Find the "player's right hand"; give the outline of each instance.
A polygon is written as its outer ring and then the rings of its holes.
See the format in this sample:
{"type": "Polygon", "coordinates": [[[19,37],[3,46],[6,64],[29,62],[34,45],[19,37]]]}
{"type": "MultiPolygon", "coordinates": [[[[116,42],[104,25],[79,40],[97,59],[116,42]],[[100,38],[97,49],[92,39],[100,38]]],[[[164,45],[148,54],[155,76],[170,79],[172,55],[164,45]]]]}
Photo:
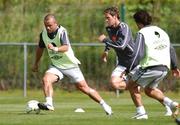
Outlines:
{"type": "Polygon", "coordinates": [[[103,34],[98,37],[99,42],[103,42],[103,40],[107,37],[103,34]]]}
{"type": "Polygon", "coordinates": [[[177,69],[172,70],[172,73],[174,77],[180,78],[180,69],[177,68],[177,69]]]}
{"type": "Polygon", "coordinates": [[[107,62],[108,52],[104,52],[101,57],[101,58],[103,62],[107,62]]]}

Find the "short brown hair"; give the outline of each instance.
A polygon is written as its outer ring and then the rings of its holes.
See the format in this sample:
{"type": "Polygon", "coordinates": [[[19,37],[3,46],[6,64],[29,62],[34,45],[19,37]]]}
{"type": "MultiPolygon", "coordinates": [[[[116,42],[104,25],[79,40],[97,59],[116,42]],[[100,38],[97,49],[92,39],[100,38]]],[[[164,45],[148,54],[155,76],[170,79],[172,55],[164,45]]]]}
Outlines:
{"type": "Polygon", "coordinates": [[[107,7],[104,11],[104,13],[107,13],[111,15],[111,16],[115,16],[116,15],[118,19],[120,19],[119,12],[118,8],[116,7],[109,7],[108,9],[107,7]]]}

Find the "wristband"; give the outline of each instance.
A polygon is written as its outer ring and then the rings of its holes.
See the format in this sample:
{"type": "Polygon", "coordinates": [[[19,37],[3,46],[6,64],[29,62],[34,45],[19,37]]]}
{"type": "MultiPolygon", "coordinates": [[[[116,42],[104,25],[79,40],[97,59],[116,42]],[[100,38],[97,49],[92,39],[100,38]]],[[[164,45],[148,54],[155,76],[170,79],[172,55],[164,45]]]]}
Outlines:
{"type": "Polygon", "coordinates": [[[53,50],[56,52],[58,52],[59,48],[58,50],[58,47],[54,47],[53,50]]]}

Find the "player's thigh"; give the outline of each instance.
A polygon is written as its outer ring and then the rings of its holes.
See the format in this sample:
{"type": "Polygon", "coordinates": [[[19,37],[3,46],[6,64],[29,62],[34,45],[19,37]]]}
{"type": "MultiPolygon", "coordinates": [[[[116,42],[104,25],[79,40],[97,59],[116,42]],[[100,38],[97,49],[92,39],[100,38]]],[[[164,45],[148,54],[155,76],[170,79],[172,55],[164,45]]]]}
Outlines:
{"type": "Polygon", "coordinates": [[[63,75],[61,71],[62,70],[56,67],[51,65],[47,71],[46,72],[46,73],[50,73],[55,75],[58,76],[58,80],[59,80],[63,79],[63,75]]]}
{"type": "Polygon", "coordinates": [[[46,72],[44,75],[43,79],[43,83],[53,83],[58,81],[59,77],[56,75],[52,73],[46,72]]]}
{"type": "Polygon", "coordinates": [[[122,77],[115,76],[111,76],[111,80],[109,80],[113,83],[124,81],[124,78],[122,77]]]}
{"type": "Polygon", "coordinates": [[[69,78],[70,78],[71,81],[69,82],[73,83],[77,83],[81,81],[84,81],[85,80],[83,75],[79,67],[75,67],[70,69],[61,70],[63,74],[67,76],[69,78]]]}
{"type": "Polygon", "coordinates": [[[80,90],[84,92],[89,92],[89,90],[90,88],[85,80],[81,80],[83,81],[80,81],[76,83],[75,84],[76,87],[80,90]]]}
{"type": "Polygon", "coordinates": [[[125,73],[126,68],[122,66],[118,65],[113,71],[111,75],[111,81],[110,79],[111,83],[115,83],[120,82],[126,80],[126,77],[124,73],[125,73]]]}
{"type": "Polygon", "coordinates": [[[118,77],[122,76],[122,72],[123,74],[126,69],[126,67],[119,65],[112,71],[111,77],[115,76],[118,77]]]}

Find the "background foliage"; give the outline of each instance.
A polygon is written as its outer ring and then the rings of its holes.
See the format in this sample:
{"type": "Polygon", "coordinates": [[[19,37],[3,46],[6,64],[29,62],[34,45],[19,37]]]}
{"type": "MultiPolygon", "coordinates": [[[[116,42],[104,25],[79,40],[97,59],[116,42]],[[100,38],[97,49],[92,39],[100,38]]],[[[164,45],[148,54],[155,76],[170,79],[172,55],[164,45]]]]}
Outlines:
{"type": "MultiPolygon", "coordinates": [[[[0,0],[0,42],[6,42],[10,43],[15,42],[20,42],[37,43],[39,35],[43,27],[43,20],[44,16],[48,13],[54,13],[56,16],[59,23],[60,24],[67,28],[71,42],[74,43],[88,43],[97,42],[97,38],[101,33],[105,33],[105,26],[104,19],[103,10],[107,7],[115,5],[120,8],[123,1],[124,1],[125,5],[125,22],[129,24],[132,29],[134,35],[138,30],[131,16],[139,9],[144,9],[148,10],[153,17],[154,24],[159,26],[166,30],[170,36],[172,43],[179,43],[180,35],[178,34],[180,31],[180,2],[179,0],[87,0],[26,0],[0,0]]],[[[99,59],[101,54],[103,50],[103,47],[96,48],[92,47],[84,47],[82,48],[74,47],[74,50],[78,58],[80,59],[82,63],[81,67],[87,78],[90,83],[101,83],[97,85],[100,86],[108,83],[109,76],[114,66],[115,60],[114,53],[111,53],[108,64],[102,64],[99,59]]],[[[11,87],[22,87],[23,71],[23,47],[19,47],[9,46],[8,47],[0,46],[0,55],[1,59],[0,64],[1,68],[0,77],[1,81],[0,82],[1,86],[5,85],[11,87]]],[[[39,87],[39,79],[47,68],[48,62],[48,57],[44,56],[43,59],[43,63],[41,63],[40,75],[35,74],[31,73],[31,67],[34,60],[35,48],[34,46],[28,48],[28,87],[39,87]]],[[[180,54],[179,51],[180,48],[176,48],[177,53],[179,58],[180,54]]],[[[172,84],[178,85],[178,83],[174,82],[172,84]]],[[[177,86],[173,88],[177,88],[177,86]]]]}
{"type": "Polygon", "coordinates": [[[125,20],[130,26],[135,33],[137,31],[136,26],[132,18],[132,16],[136,10],[141,9],[145,9],[149,11],[152,15],[154,20],[154,23],[165,29],[170,35],[172,39],[173,43],[178,43],[179,38],[178,34],[180,22],[180,17],[178,16],[180,13],[180,1],[178,0],[133,0],[88,0],[90,1],[84,0],[37,0],[39,1],[33,0],[0,0],[0,15],[1,19],[0,26],[0,35],[1,41],[10,42],[36,42],[38,39],[38,33],[42,30],[43,24],[43,17],[48,13],[53,13],[57,16],[58,22],[68,29],[70,38],[73,42],[93,42],[97,41],[97,36],[104,31],[105,24],[104,23],[103,10],[107,7],[114,5],[120,7],[122,1],[125,1],[125,5],[126,11],[125,20]]]}

